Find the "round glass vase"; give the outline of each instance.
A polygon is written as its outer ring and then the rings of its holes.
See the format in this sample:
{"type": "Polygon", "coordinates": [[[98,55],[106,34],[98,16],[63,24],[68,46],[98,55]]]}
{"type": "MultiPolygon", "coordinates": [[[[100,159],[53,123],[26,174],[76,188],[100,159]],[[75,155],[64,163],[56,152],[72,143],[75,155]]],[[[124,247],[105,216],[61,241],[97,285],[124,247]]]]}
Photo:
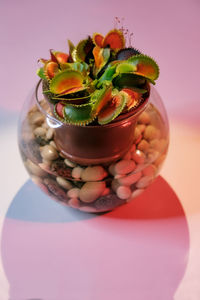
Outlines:
{"type": "Polygon", "coordinates": [[[158,174],[167,154],[169,139],[169,129],[167,115],[161,99],[154,87],[150,86],[150,96],[137,110],[122,115],[112,122],[106,125],[82,126],[76,126],[63,123],[53,115],[49,101],[42,95],[42,85],[40,81],[36,88],[27,100],[22,110],[19,123],[18,138],[20,152],[25,166],[33,181],[48,195],[61,203],[86,212],[102,212],[111,210],[120,205],[127,203],[143,192],[153,181],[158,174]]]}

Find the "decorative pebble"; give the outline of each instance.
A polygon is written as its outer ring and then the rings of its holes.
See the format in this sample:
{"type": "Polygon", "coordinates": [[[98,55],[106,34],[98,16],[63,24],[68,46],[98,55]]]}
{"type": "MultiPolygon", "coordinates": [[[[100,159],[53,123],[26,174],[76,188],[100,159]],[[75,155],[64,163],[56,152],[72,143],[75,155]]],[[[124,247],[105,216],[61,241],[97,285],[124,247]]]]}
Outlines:
{"type": "Polygon", "coordinates": [[[130,197],[131,193],[131,189],[129,187],[125,186],[119,186],[116,191],[117,196],[121,199],[128,199],[130,197]]]}
{"type": "Polygon", "coordinates": [[[120,185],[118,180],[117,179],[113,179],[115,180],[112,180],[111,186],[113,191],[116,192],[117,189],[120,185]]]}
{"type": "Polygon", "coordinates": [[[149,149],[147,152],[147,160],[149,163],[153,163],[159,156],[161,154],[157,151],[153,149],[149,149]]]}
{"type": "Polygon", "coordinates": [[[50,178],[46,178],[45,177],[44,182],[48,189],[51,194],[55,196],[58,200],[66,202],[64,201],[68,200],[67,196],[64,190],[60,188],[60,187],[55,180],[54,180],[50,178]]]}
{"type": "Polygon", "coordinates": [[[27,161],[26,160],[25,165],[31,173],[35,175],[40,177],[41,175],[41,177],[46,175],[46,172],[45,172],[37,165],[30,160],[28,158],[27,161]]]}
{"type": "Polygon", "coordinates": [[[79,198],[80,190],[79,188],[74,188],[70,189],[67,193],[67,196],[70,198],[79,198]]]}
{"type": "Polygon", "coordinates": [[[36,184],[42,183],[42,178],[34,175],[31,176],[32,181],[36,184]]]}
{"type": "Polygon", "coordinates": [[[54,129],[49,127],[46,133],[46,138],[49,140],[53,138],[54,133],[54,129]]]}
{"type": "Polygon", "coordinates": [[[31,114],[30,113],[29,120],[32,125],[41,125],[44,121],[44,116],[41,112],[37,111],[35,112],[31,114]]]}
{"type": "Polygon", "coordinates": [[[145,111],[143,111],[140,115],[138,119],[138,123],[147,124],[149,124],[151,120],[149,114],[145,111]]]}
{"type": "Polygon", "coordinates": [[[137,149],[145,152],[148,150],[150,146],[148,142],[144,139],[142,139],[137,146],[137,149]]]}
{"type": "Polygon", "coordinates": [[[43,122],[41,126],[46,129],[49,129],[49,126],[46,121],[44,122],[43,122]]]}
{"type": "Polygon", "coordinates": [[[103,179],[107,176],[107,172],[105,170],[102,166],[96,166],[92,167],[89,167],[85,168],[81,174],[81,179],[84,181],[99,181],[103,179]]]}
{"type": "Polygon", "coordinates": [[[137,182],[136,187],[140,189],[145,188],[153,181],[153,177],[151,176],[145,176],[143,177],[137,182]]]}
{"type": "Polygon", "coordinates": [[[108,169],[109,173],[114,176],[116,175],[115,170],[115,165],[113,164],[111,164],[108,169]]]}
{"type": "Polygon", "coordinates": [[[77,166],[76,163],[73,162],[66,158],[64,161],[66,165],[72,168],[73,168],[77,166]]]}
{"type": "Polygon", "coordinates": [[[87,206],[83,206],[78,209],[84,212],[92,213],[96,213],[98,211],[93,207],[87,206]]]}
{"type": "Polygon", "coordinates": [[[46,129],[42,127],[38,127],[36,128],[35,128],[34,132],[35,136],[43,137],[43,139],[46,135],[46,129]]]}
{"type": "Polygon", "coordinates": [[[120,160],[115,166],[115,170],[116,174],[124,175],[129,173],[133,171],[134,170],[136,165],[135,165],[134,161],[130,160],[120,160]]]}
{"type": "Polygon", "coordinates": [[[98,182],[86,182],[82,187],[80,191],[80,195],[79,196],[81,201],[85,202],[86,203],[90,203],[95,201],[103,192],[106,187],[105,182],[100,181],[98,182]]]}
{"type": "Polygon", "coordinates": [[[46,145],[42,147],[41,148],[41,156],[46,160],[54,160],[59,157],[58,153],[56,149],[50,145],[46,145]]]}
{"type": "Polygon", "coordinates": [[[117,179],[125,176],[121,174],[118,174],[113,177],[116,179],[117,179]]]}
{"type": "Polygon", "coordinates": [[[57,150],[57,147],[54,141],[52,139],[52,142],[51,140],[49,144],[57,150]]]}
{"type": "Polygon", "coordinates": [[[101,195],[101,196],[105,196],[109,194],[110,194],[110,188],[105,188],[102,194],[101,195]]]}
{"type": "Polygon", "coordinates": [[[81,175],[84,169],[78,166],[76,167],[72,170],[72,177],[76,179],[80,179],[81,177],[81,175]]]}
{"type": "Polygon", "coordinates": [[[159,138],[160,132],[159,134],[159,130],[156,127],[152,125],[148,125],[145,129],[144,134],[144,138],[148,140],[148,141],[154,139],[159,138]]]}
{"type": "Polygon", "coordinates": [[[73,198],[68,201],[68,205],[72,207],[73,208],[79,208],[80,206],[80,202],[77,198],[73,198]]]}
{"type": "Polygon", "coordinates": [[[132,159],[137,163],[139,164],[143,164],[144,163],[146,158],[145,154],[141,151],[140,150],[136,150],[132,155],[132,159]]]}
{"type": "Polygon", "coordinates": [[[145,167],[142,171],[143,175],[146,176],[154,176],[156,172],[157,169],[156,168],[154,165],[150,164],[149,166],[145,167]]]}
{"type": "Polygon", "coordinates": [[[135,146],[134,142],[130,149],[130,152],[135,152],[136,148],[136,144],[135,146]]]}
{"type": "Polygon", "coordinates": [[[146,125],[142,124],[138,124],[137,127],[139,130],[142,135],[146,127],[146,125]]]}
{"type": "Polygon", "coordinates": [[[153,139],[155,140],[150,141],[150,144],[152,148],[160,152],[161,154],[167,147],[167,140],[165,139],[159,139],[161,140],[157,139],[153,139]]]}
{"type": "Polygon", "coordinates": [[[142,138],[142,136],[140,131],[136,126],[134,133],[134,143],[137,144],[139,143],[142,138]]]}
{"type": "Polygon", "coordinates": [[[132,199],[140,195],[144,192],[144,189],[137,189],[133,191],[131,197],[132,199]]]}
{"type": "Polygon", "coordinates": [[[164,161],[166,157],[166,154],[162,154],[164,155],[159,156],[154,163],[155,165],[155,166],[159,167],[164,161]]]}
{"type": "Polygon", "coordinates": [[[131,152],[129,151],[123,156],[123,160],[130,160],[131,158],[131,152]]]}
{"type": "Polygon", "coordinates": [[[53,175],[55,174],[51,171],[50,167],[51,166],[47,163],[42,162],[44,163],[39,163],[39,167],[44,170],[44,171],[53,175]]]}
{"type": "Polygon", "coordinates": [[[55,178],[57,179],[56,180],[58,184],[62,187],[67,190],[72,189],[73,186],[70,181],[67,180],[60,176],[59,176],[55,178]]]}
{"type": "Polygon", "coordinates": [[[136,173],[130,174],[130,175],[119,178],[118,181],[119,185],[128,186],[129,186],[135,183],[140,179],[142,174],[140,173],[142,172],[138,172],[136,173]]]}

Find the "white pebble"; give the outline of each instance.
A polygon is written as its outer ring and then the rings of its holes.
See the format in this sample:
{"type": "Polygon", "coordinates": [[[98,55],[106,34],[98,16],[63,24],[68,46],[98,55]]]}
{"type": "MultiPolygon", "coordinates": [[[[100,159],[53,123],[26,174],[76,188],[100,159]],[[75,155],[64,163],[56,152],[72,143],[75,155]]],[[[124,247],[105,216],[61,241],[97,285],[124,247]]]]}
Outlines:
{"type": "Polygon", "coordinates": [[[133,171],[134,170],[136,165],[135,165],[134,161],[130,160],[122,160],[117,163],[116,163],[115,167],[115,171],[117,174],[124,175],[129,173],[133,171]]]}
{"type": "Polygon", "coordinates": [[[49,144],[57,150],[57,147],[54,141],[52,139],[52,142],[51,140],[49,144]]]}
{"type": "Polygon", "coordinates": [[[66,165],[72,168],[76,167],[76,163],[73,162],[66,158],[64,161],[66,165]]]}
{"type": "Polygon", "coordinates": [[[71,189],[73,186],[70,182],[62,177],[58,176],[57,178],[56,176],[56,180],[58,184],[62,187],[67,190],[71,189]]]}
{"type": "Polygon", "coordinates": [[[46,129],[42,127],[37,127],[36,129],[35,127],[34,133],[37,138],[38,136],[41,137],[45,137],[46,135],[46,129]]]}
{"type": "Polygon", "coordinates": [[[67,193],[67,196],[70,198],[79,198],[80,190],[79,188],[74,188],[70,189],[67,193]]]}
{"type": "Polygon", "coordinates": [[[131,189],[129,187],[125,186],[119,186],[116,191],[117,196],[121,199],[128,199],[131,195],[131,189]]]}
{"type": "Polygon", "coordinates": [[[44,122],[43,122],[41,126],[46,129],[50,128],[49,127],[49,126],[46,121],[44,122]]]}
{"type": "Polygon", "coordinates": [[[86,182],[82,187],[80,191],[80,198],[83,202],[90,203],[95,201],[98,197],[102,195],[103,192],[106,187],[105,182],[100,181],[98,182],[86,182]]]}
{"type": "Polygon", "coordinates": [[[142,164],[144,163],[146,158],[145,154],[141,151],[140,150],[136,150],[132,155],[132,159],[138,164],[142,164]]]}
{"type": "Polygon", "coordinates": [[[118,179],[118,182],[120,185],[129,186],[137,182],[141,177],[141,172],[136,172],[138,173],[134,173],[127,176],[122,177],[118,179]]]}
{"type": "Polygon", "coordinates": [[[41,156],[46,160],[54,160],[59,157],[58,153],[56,149],[50,145],[46,145],[42,147],[41,148],[41,156]]]}
{"type": "Polygon", "coordinates": [[[85,168],[81,174],[81,179],[84,181],[99,181],[103,179],[107,176],[107,174],[105,170],[102,166],[96,166],[92,167],[89,167],[85,168]]]}
{"type": "Polygon", "coordinates": [[[82,173],[84,169],[78,166],[74,168],[73,167],[72,173],[72,177],[76,179],[80,179],[81,177],[81,173],[82,173]]]}
{"type": "Polygon", "coordinates": [[[37,165],[30,160],[28,158],[27,161],[26,160],[25,165],[31,173],[37,176],[41,177],[46,175],[46,172],[45,172],[37,165]]]}
{"type": "Polygon", "coordinates": [[[145,188],[153,181],[153,177],[151,176],[145,176],[143,177],[137,182],[136,187],[140,189],[143,188],[145,188]]]}
{"type": "Polygon", "coordinates": [[[46,138],[49,140],[53,138],[54,133],[54,129],[49,127],[46,133],[46,138]]]}
{"type": "Polygon", "coordinates": [[[34,125],[41,125],[44,121],[44,116],[41,112],[37,111],[33,113],[32,113],[29,118],[30,123],[34,125]]]}

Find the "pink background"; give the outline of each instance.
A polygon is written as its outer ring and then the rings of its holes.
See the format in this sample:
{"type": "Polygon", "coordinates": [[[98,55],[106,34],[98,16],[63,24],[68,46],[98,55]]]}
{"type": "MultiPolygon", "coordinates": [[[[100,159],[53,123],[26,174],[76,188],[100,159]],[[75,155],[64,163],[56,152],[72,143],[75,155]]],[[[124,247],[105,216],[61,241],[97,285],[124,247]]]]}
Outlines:
{"type": "Polygon", "coordinates": [[[1,89],[1,107],[7,110],[19,111],[28,92],[37,81],[35,73],[37,66],[37,59],[41,57],[48,58],[50,48],[57,50],[68,51],[67,42],[68,37],[75,43],[96,31],[105,34],[113,27],[115,16],[126,18],[124,24],[134,34],[133,43],[136,47],[155,58],[160,66],[161,73],[157,88],[164,100],[170,117],[180,118],[188,122],[199,124],[200,101],[198,92],[200,61],[199,57],[200,49],[200,37],[199,33],[200,23],[200,2],[196,0],[173,0],[163,1],[157,0],[145,1],[125,0],[121,1],[111,0],[104,0],[98,1],[86,0],[82,1],[78,0],[68,1],[60,0],[56,1],[38,0],[33,1],[27,0],[1,0],[0,5],[1,69],[0,75],[1,89]]]}
{"type": "Polygon", "coordinates": [[[120,1],[108,0],[95,1],[89,0],[53,1],[41,0],[0,0],[0,84],[1,88],[0,107],[1,143],[1,164],[0,180],[1,184],[0,225],[1,252],[0,263],[0,300],[24,300],[36,297],[45,300],[113,299],[158,300],[200,300],[200,295],[200,200],[199,186],[200,150],[200,98],[199,94],[200,46],[200,0],[194,0],[143,1],[127,0],[120,1]],[[38,194],[34,186],[26,182],[28,178],[18,153],[16,137],[17,119],[24,101],[38,79],[36,73],[38,57],[49,58],[49,48],[68,52],[67,38],[75,43],[96,31],[105,34],[114,26],[114,16],[125,17],[124,25],[134,34],[133,46],[156,59],[161,69],[160,77],[156,86],[164,102],[169,117],[171,132],[171,144],[167,160],[162,171],[162,176],[168,181],[169,185],[160,177],[145,195],[134,202],[109,214],[105,217],[93,218],[81,217],[69,210],[67,216],[65,208],[38,194]]]}

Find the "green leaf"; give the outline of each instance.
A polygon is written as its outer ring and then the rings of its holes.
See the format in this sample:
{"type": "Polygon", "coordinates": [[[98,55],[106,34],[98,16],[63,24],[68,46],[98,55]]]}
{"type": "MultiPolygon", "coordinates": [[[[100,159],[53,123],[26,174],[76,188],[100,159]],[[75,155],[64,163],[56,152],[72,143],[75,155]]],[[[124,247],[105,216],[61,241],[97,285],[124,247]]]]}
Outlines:
{"type": "Polygon", "coordinates": [[[80,72],[74,70],[68,69],[59,73],[51,80],[50,85],[50,91],[55,94],[62,94],[62,95],[79,91],[85,89],[84,85],[83,84],[84,77],[83,76],[80,72]]]}
{"type": "Polygon", "coordinates": [[[92,104],[88,103],[87,104],[79,105],[67,104],[64,108],[64,113],[65,121],[68,123],[75,125],[79,125],[83,126],[86,125],[94,120],[95,116],[92,109],[92,104]]]}
{"type": "Polygon", "coordinates": [[[127,102],[127,97],[124,92],[119,92],[112,100],[109,106],[109,102],[108,105],[103,109],[100,112],[98,116],[98,122],[100,125],[104,125],[109,123],[115,119],[121,113],[125,107],[127,102]]]}
{"type": "Polygon", "coordinates": [[[129,58],[127,61],[129,63],[136,67],[135,75],[136,74],[143,76],[148,79],[153,83],[155,84],[154,79],[155,81],[158,77],[159,75],[159,68],[156,62],[150,57],[149,56],[140,54],[141,55],[136,55],[129,58]]]}
{"type": "Polygon", "coordinates": [[[37,70],[37,75],[42,79],[47,79],[46,75],[45,77],[44,69],[42,68],[41,68],[37,70]]]}

